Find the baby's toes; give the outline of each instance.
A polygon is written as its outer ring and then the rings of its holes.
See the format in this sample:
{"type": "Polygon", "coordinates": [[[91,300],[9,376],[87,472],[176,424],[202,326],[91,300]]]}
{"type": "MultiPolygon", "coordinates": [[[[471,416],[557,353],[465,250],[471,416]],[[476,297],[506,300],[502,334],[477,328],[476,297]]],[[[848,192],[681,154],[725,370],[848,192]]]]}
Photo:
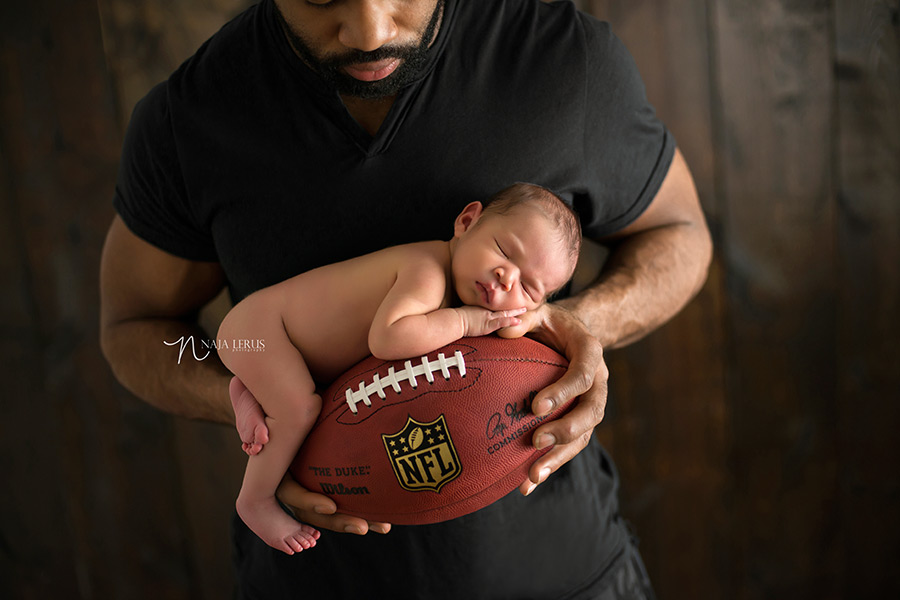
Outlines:
{"type": "Polygon", "coordinates": [[[304,549],[308,549],[316,545],[316,541],[313,537],[303,533],[295,533],[295,539],[301,544],[304,549]]]}
{"type": "Polygon", "coordinates": [[[320,536],[320,532],[312,526],[303,523],[300,528],[300,532],[312,539],[314,543],[320,536]]]}
{"type": "Polygon", "coordinates": [[[296,534],[285,537],[284,542],[295,552],[300,552],[305,549],[309,547],[309,544],[305,545],[299,540],[297,538],[296,534]]]}
{"type": "Polygon", "coordinates": [[[265,444],[269,441],[268,434],[268,429],[265,423],[260,423],[256,425],[253,431],[253,439],[250,441],[255,445],[261,446],[265,444]]]}
{"type": "Polygon", "coordinates": [[[250,456],[254,456],[258,454],[262,449],[262,444],[254,443],[246,443],[246,442],[241,445],[245,453],[250,456]]]}

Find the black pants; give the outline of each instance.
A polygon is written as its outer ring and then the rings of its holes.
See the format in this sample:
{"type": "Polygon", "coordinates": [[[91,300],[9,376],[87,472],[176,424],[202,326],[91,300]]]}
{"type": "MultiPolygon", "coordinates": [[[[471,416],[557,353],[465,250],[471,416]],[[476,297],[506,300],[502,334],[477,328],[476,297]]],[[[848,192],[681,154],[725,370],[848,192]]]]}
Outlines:
{"type": "MultiPolygon", "coordinates": [[[[603,577],[602,590],[583,590],[572,595],[567,595],[565,600],[657,600],[651,585],[644,565],[639,553],[634,545],[629,544],[626,548],[621,559],[616,562],[603,577]]],[[[235,590],[235,598],[242,600],[251,597],[240,590],[235,590]]]]}
{"type": "Polygon", "coordinates": [[[626,548],[623,559],[610,575],[608,586],[598,595],[593,597],[597,600],[655,600],[656,597],[654,593],[644,565],[637,548],[634,544],[629,544],[626,548]]]}

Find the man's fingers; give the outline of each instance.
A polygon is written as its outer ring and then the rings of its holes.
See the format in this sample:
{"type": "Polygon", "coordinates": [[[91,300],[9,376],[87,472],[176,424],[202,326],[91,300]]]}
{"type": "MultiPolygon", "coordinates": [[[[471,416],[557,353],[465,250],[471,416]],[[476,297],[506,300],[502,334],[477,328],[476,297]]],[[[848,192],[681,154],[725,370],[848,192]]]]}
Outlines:
{"type": "Polygon", "coordinates": [[[519,487],[519,491],[524,495],[530,494],[538,485],[542,483],[564,464],[573,458],[586,447],[590,440],[593,430],[583,434],[569,444],[557,445],[534,463],[529,470],[528,477],[519,487]]]}
{"type": "Polygon", "coordinates": [[[387,523],[373,522],[368,522],[368,526],[369,530],[378,533],[385,534],[389,532],[391,528],[391,524],[387,523]]]}
{"type": "Polygon", "coordinates": [[[391,527],[389,523],[369,522],[363,519],[344,514],[336,513],[337,507],[334,502],[326,496],[307,490],[294,481],[290,476],[286,475],[278,489],[277,496],[284,503],[293,509],[296,518],[300,521],[321,529],[363,535],[371,530],[381,533],[387,533],[391,527]]]}
{"type": "Polygon", "coordinates": [[[559,380],[538,393],[532,405],[533,414],[544,416],[570,400],[575,400],[569,412],[560,418],[545,424],[534,431],[532,444],[539,449],[552,448],[530,466],[528,477],[520,486],[520,492],[527,495],[561,466],[573,458],[587,446],[596,425],[603,419],[607,397],[608,370],[604,361],[602,345],[571,312],[556,305],[548,304],[527,314],[537,318],[531,331],[534,338],[566,355],[569,361],[569,368],[559,380]]]}
{"type": "Polygon", "coordinates": [[[286,474],[278,488],[276,494],[279,499],[286,504],[298,510],[306,512],[314,512],[317,514],[329,515],[335,513],[337,507],[333,500],[324,495],[312,492],[301,486],[289,475],[286,474]]]}
{"type": "MultiPolygon", "coordinates": [[[[547,414],[566,401],[583,395],[590,391],[599,393],[603,398],[598,400],[605,407],[606,385],[608,370],[600,355],[599,365],[592,358],[585,360],[573,360],[565,374],[557,381],[538,393],[532,407],[533,412],[538,416],[547,414]],[[601,386],[596,390],[592,389],[596,386],[601,386]]],[[[583,404],[586,398],[582,398],[578,404],[583,404]]]]}
{"type": "Polygon", "coordinates": [[[535,430],[533,439],[536,449],[544,449],[552,445],[564,445],[576,442],[586,433],[591,433],[603,417],[605,404],[586,402],[582,400],[575,404],[570,411],[563,416],[544,425],[535,430]]]}
{"type": "Polygon", "coordinates": [[[531,466],[528,478],[520,486],[520,492],[527,496],[561,466],[573,458],[586,447],[596,426],[604,417],[607,398],[608,371],[602,356],[602,349],[599,344],[578,348],[582,351],[573,356],[569,369],[561,379],[539,393],[532,410],[538,415],[547,414],[571,398],[579,397],[571,410],[562,417],[539,427],[534,433],[533,443],[537,449],[553,448],[531,466]]]}

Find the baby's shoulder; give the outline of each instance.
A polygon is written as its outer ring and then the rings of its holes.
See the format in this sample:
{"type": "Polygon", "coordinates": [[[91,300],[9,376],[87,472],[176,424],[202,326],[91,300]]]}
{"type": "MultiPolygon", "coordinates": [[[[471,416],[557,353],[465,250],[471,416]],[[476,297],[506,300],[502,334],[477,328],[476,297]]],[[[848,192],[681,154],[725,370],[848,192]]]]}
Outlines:
{"type": "Polygon", "coordinates": [[[391,259],[393,269],[398,277],[408,276],[420,278],[431,277],[444,279],[450,267],[450,257],[446,242],[435,241],[437,242],[424,242],[414,243],[393,247],[394,253],[391,259]]]}
{"type": "Polygon", "coordinates": [[[446,242],[438,241],[426,241],[401,245],[386,249],[386,251],[395,253],[394,259],[404,264],[417,265],[428,265],[442,268],[449,265],[449,250],[446,242]]]}

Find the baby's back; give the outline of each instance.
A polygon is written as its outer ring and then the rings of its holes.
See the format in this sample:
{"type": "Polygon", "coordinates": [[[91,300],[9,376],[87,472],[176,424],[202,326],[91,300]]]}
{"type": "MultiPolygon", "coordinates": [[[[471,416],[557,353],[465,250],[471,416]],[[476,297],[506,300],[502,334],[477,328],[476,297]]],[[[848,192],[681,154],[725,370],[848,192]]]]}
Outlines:
{"type": "Polygon", "coordinates": [[[412,260],[420,259],[423,255],[434,258],[435,268],[446,268],[442,242],[424,242],[394,247],[303,273],[265,290],[268,293],[277,294],[285,329],[291,341],[300,351],[316,383],[321,387],[370,354],[368,343],[368,335],[375,314],[396,279],[398,271],[412,260]]]}

